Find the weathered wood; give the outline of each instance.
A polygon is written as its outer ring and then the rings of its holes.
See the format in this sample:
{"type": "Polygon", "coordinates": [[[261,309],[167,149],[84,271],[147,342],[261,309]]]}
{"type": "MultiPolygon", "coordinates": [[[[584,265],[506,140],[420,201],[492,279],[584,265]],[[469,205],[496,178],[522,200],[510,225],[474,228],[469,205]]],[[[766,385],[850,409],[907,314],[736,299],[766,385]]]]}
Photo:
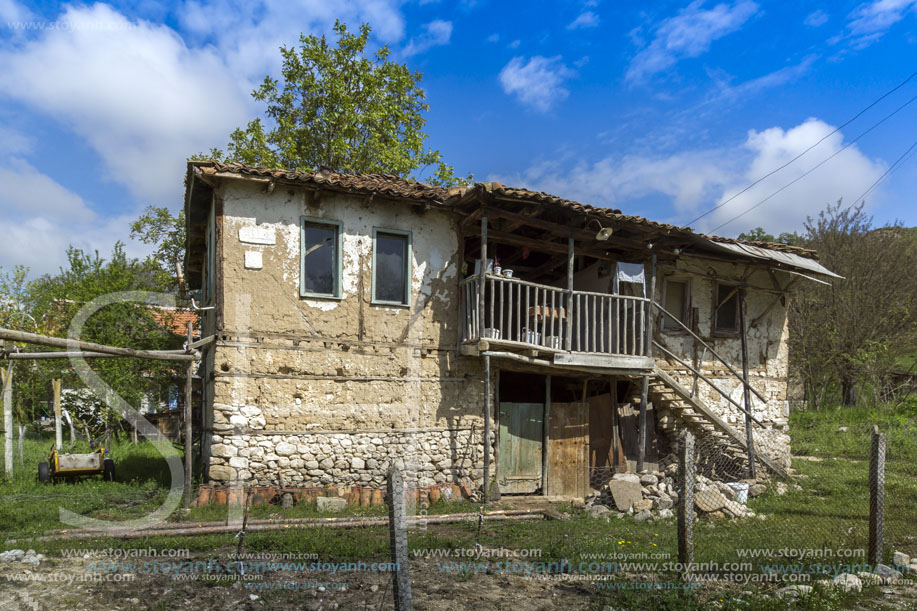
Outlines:
{"type": "Polygon", "coordinates": [[[491,427],[491,400],[490,359],[490,355],[484,355],[484,384],[485,388],[484,399],[485,404],[484,409],[483,456],[484,460],[483,465],[483,489],[482,496],[484,503],[488,503],[488,496],[490,485],[490,465],[491,443],[490,439],[491,427]]]}
{"type": "Polygon", "coordinates": [[[389,527],[391,560],[395,568],[392,576],[393,584],[394,602],[396,611],[408,611],[412,609],[412,602],[407,533],[407,519],[405,505],[405,490],[403,476],[397,468],[393,468],[388,474],[387,483],[387,490],[389,509],[389,527]]]}
{"type": "Polygon", "coordinates": [[[3,422],[5,446],[4,459],[4,466],[6,475],[11,481],[13,477],[13,400],[12,387],[13,373],[12,362],[5,372],[0,369],[0,378],[2,378],[2,389],[4,418],[3,422]]]}
{"type": "Polygon", "coordinates": [[[542,464],[542,496],[548,496],[548,473],[549,467],[548,462],[549,454],[550,430],[551,408],[551,374],[545,375],[545,402],[543,422],[542,464]]]}
{"type": "Polygon", "coordinates": [[[566,318],[565,341],[564,345],[566,350],[570,351],[572,347],[573,316],[570,307],[571,306],[574,292],[574,240],[572,236],[568,240],[567,265],[567,306],[568,314],[566,318]]]}
{"type": "Polygon", "coordinates": [[[679,434],[678,463],[678,475],[679,495],[677,505],[677,531],[678,561],[683,567],[682,576],[687,577],[690,573],[690,566],[693,562],[694,554],[694,538],[693,534],[694,518],[695,451],[694,438],[690,431],[684,430],[679,434]]]}
{"type": "MultiPolygon", "coordinates": [[[[747,386],[752,393],[762,401],[766,403],[767,399],[751,386],[750,383],[746,383],[737,371],[732,367],[707,343],[683,323],[680,318],[669,312],[663,307],[659,303],[653,302],[652,306],[656,308],[662,315],[667,315],[700,344],[708,350],[726,369],[747,386]]],[[[656,342],[656,347],[661,347],[656,342]]]]}
{"type": "Polygon", "coordinates": [[[12,341],[69,349],[76,347],[84,351],[105,353],[120,356],[161,360],[189,361],[198,359],[200,355],[188,354],[183,351],[171,352],[164,354],[160,351],[151,351],[109,346],[77,340],[51,337],[33,333],[0,328],[0,338],[12,341]]]}
{"type": "Polygon", "coordinates": [[[869,473],[869,490],[870,494],[869,517],[868,560],[874,567],[882,562],[884,515],[884,491],[885,473],[886,435],[879,432],[878,426],[874,426],[872,434],[869,473]]]}
{"type": "Polygon", "coordinates": [[[646,433],[647,419],[646,417],[648,396],[649,376],[643,375],[642,380],[640,407],[638,419],[638,452],[636,469],[638,473],[643,471],[646,452],[646,433]]]}
{"type": "Polygon", "coordinates": [[[588,464],[587,452],[588,438],[588,407],[581,402],[553,404],[549,427],[548,456],[548,496],[556,496],[584,498],[588,488],[587,468],[588,464]]]}
{"type": "MultiPolygon", "coordinates": [[[[125,358],[124,355],[98,352],[68,351],[53,351],[49,352],[26,353],[22,352],[18,353],[11,353],[3,357],[9,360],[40,360],[80,358],[88,359],[111,358],[125,358]]],[[[157,350],[145,352],[156,354],[167,355],[187,355],[188,353],[183,350],[157,350]]]]}
{"type": "MultiPolygon", "coordinates": [[[[696,398],[691,396],[690,391],[684,388],[666,373],[657,367],[654,375],[664,382],[664,384],[690,405],[695,412],[702,415],[717,429],[727,434],[744,449],[746,442],[745,438],[736,431],[696,398]]],[[[755,457],[777,475],[784,478],[788,477],[787,472],[764,454],[755,457]]]]}
{"type": "Polygon", "coordinates": [[[745,290],[740,288],[738,296],[739,317],[743,378],[743,391],[745,415],[746,448],[748,460],[748,476],[751,480],[756,478],[755,451],[751,412],[752,406],[749,390],[748,376],[749,364],[748,359],[747,330],[745,320],[745,290]]]}
{"type": "Polygon", "coordinates": [[[480,266],[478,280],[477,308],[478,324],[476,337],[481,338],[486,327],[485,314],[485,300],[487,269],[486,271],[488,252],[487,244],[488,236],[488,220],[486,216],[481,216],[480,253],[480,266]]]}
{"type": "Polygon", "coordinates": [[[61,387],[62,381],[60,378],[52,380],[53,400],[53,407],[55,422],[55,442],[58,452],[60,452],[62,448],[62,429],[61,420],[62,416],[61,405],[61,387]]]}
{"type": "Polygon", "coordinates": [[[543,464],[543,447],[542,443],[544,403],[500,403],[499,411],[499,437],[498,442],[499,456],[495,458],[501,484],[501,493],[533,493],[541,485],[543,464]]]}
{"type": "MultiPolygon", "coordinates": [[[[189,508],[191,503],[192,479],[192,461],[193,457],[192,446],[192,416],[193,362],[188,362],[186,366],[186,376],[184,392],[184,416],[185,420],[184,427],[184,464],[185,470],[184,477],[183,500],[185,508],[189,508]]],[[[188,325],[188,335],[190,340],[192,333],[192,326],[190,322],[188,325]]]]}
{"type": "MultiPolygon", "coordinates": [[[[642,311],[645,318],[643,333],[643,354],[650,357],[652,353],[652,334],[653,328],[654,312],[651,307],[644,307],[642,311]]],[[[650,304],[655,302],[656,273],[657,265],[657,254],[652,253],[649,274],[649,288],[647,296],[650,304]]]]}

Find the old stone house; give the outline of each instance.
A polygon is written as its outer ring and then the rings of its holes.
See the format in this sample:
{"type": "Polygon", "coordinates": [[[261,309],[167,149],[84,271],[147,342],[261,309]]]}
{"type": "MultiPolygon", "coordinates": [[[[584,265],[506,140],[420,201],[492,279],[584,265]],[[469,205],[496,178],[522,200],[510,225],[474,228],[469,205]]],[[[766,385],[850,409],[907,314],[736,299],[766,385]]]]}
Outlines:
{"type": "Polygon", "coordinates": [[[390,176],[292,172],[210,162],[190,162],[186,179],[187,253],[185,268],[189,287],[200,290],[203,336],[216,335],[202,362],[205,470],[211,482],[381,488],[389,465],[402,464],[417,486],[465,484],[472,489],[494,478],[503,492],[580,498],[618,471],[652,469],[670,453],[675,433],[684,427],[693,430],[716,463],[717,475],[727,479],[747,476],[749,439],[758,471],[780,471],[790,463],[787,429],[787,292],[794,283],[833,277],[811,251],[782,245],[738,242],[530,191],[488,182],[447,190],[390,176]]]}

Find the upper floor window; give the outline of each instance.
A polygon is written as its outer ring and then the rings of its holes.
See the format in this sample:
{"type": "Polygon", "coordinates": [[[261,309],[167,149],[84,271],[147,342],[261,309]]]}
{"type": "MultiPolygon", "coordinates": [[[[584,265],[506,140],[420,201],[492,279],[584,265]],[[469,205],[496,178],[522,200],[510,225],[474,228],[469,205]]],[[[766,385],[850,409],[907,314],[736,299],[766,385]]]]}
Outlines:
{"type": "Polygon", "coordinates": [[[373,303],[392,305],[410,305],[411,295],[411,260],[412,234],[408,232],[376,228],[373,232],[373,256],[372,299],[373,303]]]}
{"type": "Polygon", "coordinates": [[[689,291],[689,281],[685,279],[666,279],[663,288],[663,308],[673,316],[665,314],[662,318],[662,329],[667,331],[672,330],[682,330],[682,326],[676,321],[679,321],[688,326],[688,315],[690,306],[689,291]]]}
{"type": "Polygon", "coordinates": [[[342,271],[341,258],[341,222],[307,217],[301,217],[301,296],[341,298],[341,275],[342,271]]]}
{"type": "Polygon", "coordinates": [[[717,283],[715,292],[716,298],[716,302],[714,305],[714,326],[713,331],[716,333],[737,333],[739,330],[739,300],[738,295],[739,287],[734,285],[717,283]]]}

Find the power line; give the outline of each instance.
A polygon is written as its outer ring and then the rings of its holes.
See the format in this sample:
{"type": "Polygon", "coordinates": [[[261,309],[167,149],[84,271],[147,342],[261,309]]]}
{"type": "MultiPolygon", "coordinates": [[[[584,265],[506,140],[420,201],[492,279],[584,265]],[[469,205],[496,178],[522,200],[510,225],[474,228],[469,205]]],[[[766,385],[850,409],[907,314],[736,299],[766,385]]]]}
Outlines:
{"type": "Polygon", "coordinates": [[[866,196],[882,182],[908,160],[906,158],[917,146],[917,139],[915,142],[900,156],[897,159],[877,180],[873,182],[867,190],[851,204],[854,205],[859,202],[864,201],[866,196]]]}
{"type": "Polygon", "coordinates": [[[758,184],[796,161],[826,140],[854,121],[887,97],[905,85],[917,75],[916,71],[901,82],[865,107],[852,117],[792,159],[756,180],[746,187],[723,202],[714,207],[687,223],[686,226],[690,226],[699,220],[719,209],[758,184]]]}
{"type": "Polygon", "coordinates": [[[709,233],[713,233],[725,226],[744,216],[808,175],[850,147],[863,137],[892,117],[916,100],[917,96],[914,96],[906,102],[861,133],[848,143],[825,159],[820,162],[793,180],[776,190],[766,197],[744,211],[712,229],[709,233]]]}

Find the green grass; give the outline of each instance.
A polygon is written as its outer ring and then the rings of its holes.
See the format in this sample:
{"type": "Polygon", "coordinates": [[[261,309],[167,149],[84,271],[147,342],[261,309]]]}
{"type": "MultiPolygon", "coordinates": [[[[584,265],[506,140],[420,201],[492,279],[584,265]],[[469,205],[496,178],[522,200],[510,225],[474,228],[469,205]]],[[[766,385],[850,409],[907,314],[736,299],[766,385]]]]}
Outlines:
{"type": "MultiPolygon", "coordinates": [[[[695,562],[752,562],[756,575],[767,565],[797,562],[779,558],[741,559],[735,551],[740,548],[866,548],[867,538],[868,493],[867,486],[869,447],[873,423],[887,434],[885,542],[886,560],[895,549],[917,555],[917,538],[913,537],[913,509],[917,504],[917,408],[912,404],[896,410],[858,408],[792,413],[789,427],[796,456],[817,456],[821,461],[793,460],[801,491],[790,488],[784,496],[771,491],[748,502],[751,508],[768,519],[712,522],[702,518],[695,529],[695,562]]],[[[119,482],[109,483],[95,477],[49,485],[36,482],[35,465],[48,453],[49,439],[26,441],[26,467],[20,467],[13,482],[0,482],[0,535],[21,538],[64,527],[58,520],[58,505],[94,517],[120,520],[139,516],[160,505],[165,495],[169,471],[152,444],[120,445],[111,450],[118,466],[119,482]]],[[[598,555],[660,553],[670,555],[657,561],[676,561],[675,520],[640,524],[629,518],[594,521],[580,510],[569,508],[565,520],[485,522],[479,535],[476,521],[413,527],[408,537],[411,550],[473,548],[478,541],[487,548],[540,549],[542,562],[566,562],[573,567],[596,560],[598,555]]],[[[247,534],[245,550],[269,552],[313,552],[328,561],[385,560],[388,554],[388,532],[383,526],[349,529],[297,528],[247,534]]],[[[630,590],[596,590],[596,604],[624,608],[691,609],[785,609],[788,604],[738,586],[694,592],[630,590]]],[[[234,549],[233,533],[188,537],[150,537],[114,542],[106,540],[32,542],[27,545],[52,556],[62,549],[135,548],[187,548],[203,557],[227,557],[234,549]]],[[[795,603],[798,609],[842,609],[877,595],[874,587],[858,597],[821,589],[795,603]]],[[[274,505],[253,506],[250,518],[322,517],[312,506],[302,504],[285,511],[274,505]]],[[[227,507],[208,505],[172,519],[184,521],[221,521],[227,518],[227,507]]],[[[479,504],[437,503],[428,509],[429,515],[478,511],[479,504]]],[[[385,515],[386,507],[352,508],[343,515],[372,517],[385,515]]],[[[446,572],[443,579],[470,580],[487,578],[482,576],[446,572]]],[[[675,574],[657,574],[659,582],[671,581],[675,574]]],[[[762,587],[772,592],[779,584],[762,587]]],[[[825,563],[852,561],[824,559],[825,563]]]]}

